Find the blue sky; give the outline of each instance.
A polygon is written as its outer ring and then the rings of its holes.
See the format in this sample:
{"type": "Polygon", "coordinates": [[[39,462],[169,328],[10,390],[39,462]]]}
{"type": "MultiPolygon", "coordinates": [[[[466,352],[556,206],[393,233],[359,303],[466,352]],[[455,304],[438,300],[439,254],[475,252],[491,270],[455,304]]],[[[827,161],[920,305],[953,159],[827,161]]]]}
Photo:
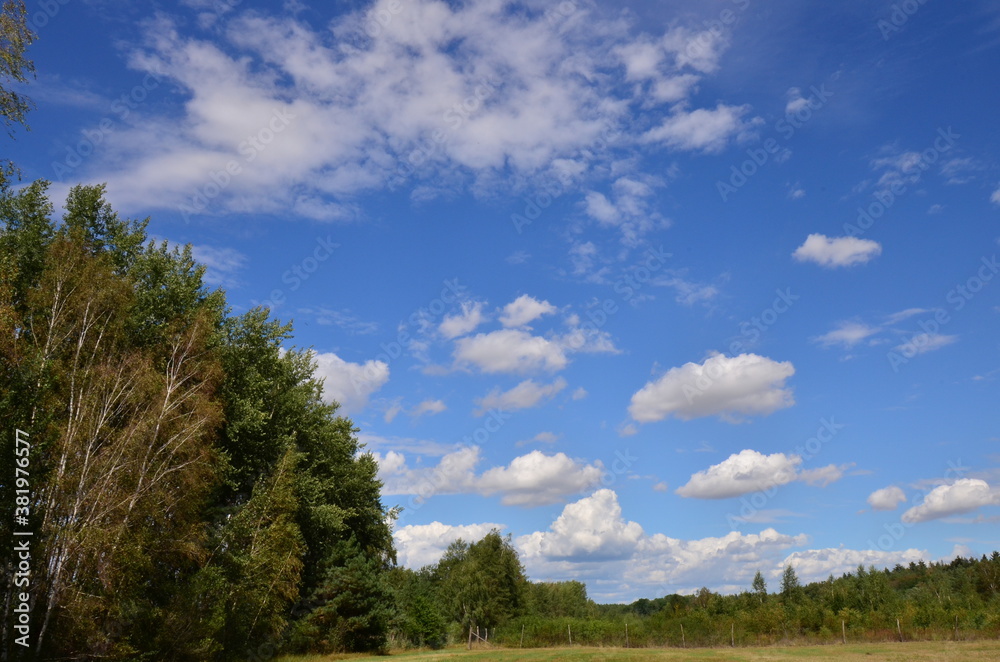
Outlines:
{"type": "Polygon", "coordinates": [[[582,579],[596,600],[618,601],[698,589],[741,590],[759,568],[775,587],[786,562],[808,581],[856,568],[989,552],[1000,547],[1000,431],[997,427],[1000,300],[1000,133],[997,129],[1000,12],[992,2],[846,0],[838,3],[738,0],[610,3],[394,0],[336,5],[199,0],[158,3],[29,1],[38,40],[31,53],[39,75],[27,89],[39,106],[10,148],[26,179],[48,178],[58,198],[75,182],[107,183],[110,202],[129,217],[150,217],[152,235],[193,246],[212,284],[224,287],[236,313],[261,304],[296,324],[296,345],[314,348],[329,398],[339,400],[380,462],[386,504],[404,507],[395,529],[400,561],[413,567],[432,562],[455,537],[476,538],[495,526],[511,534],[533,579],[582,579]]]}

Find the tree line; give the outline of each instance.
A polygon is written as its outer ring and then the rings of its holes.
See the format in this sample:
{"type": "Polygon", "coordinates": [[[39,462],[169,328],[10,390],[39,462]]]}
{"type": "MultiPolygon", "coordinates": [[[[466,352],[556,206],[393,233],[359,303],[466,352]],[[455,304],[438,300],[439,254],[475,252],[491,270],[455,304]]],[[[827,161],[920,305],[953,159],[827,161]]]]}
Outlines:
{"type": "Polygon", "coordinates": [[[728,596],[703,588],[690,595],[673,594],[653,599],[642,598],[629,604],[597,604],[588,598],[585,585],[577,581],[529,582],[510,542],[495,530],[476,543],[455,542],[438,563],[416,570],[394,567],[389,573],[398,608],[390,622],[390,640],[395,647],[441,646],[472,641],[479,645],[529,647],[577,645],[650,647],[751,646],[790,643],[997,638],[1000,634],[1000,551],[978,559],[960,557],[948,562],[926,563],[922,561],[883,569],[860,566],[853,572],[802,585],[793,566],[785,566],[777,591],[769,591],[763,574],[759,570],[748,588],[728,596]]]}

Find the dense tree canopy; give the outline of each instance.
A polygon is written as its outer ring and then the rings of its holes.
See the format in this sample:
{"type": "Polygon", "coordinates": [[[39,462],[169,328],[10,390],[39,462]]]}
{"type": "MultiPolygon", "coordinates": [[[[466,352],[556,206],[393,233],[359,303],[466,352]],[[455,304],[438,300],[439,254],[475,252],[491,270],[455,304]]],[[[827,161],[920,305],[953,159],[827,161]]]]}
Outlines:
{"type": "MultiPolygon", "coordinates": [[[[61,223],[53,219],[45,181],[14,192],[4,187],[0,201],[0,412],[8,424],[30,433],[32,500],[35,646],[32,655],[124,658],[148,654],[171,659],[233,659],[260,648],[277,649],[294,633],[296,647],[304,650],[381,649],[386,645],[389,617],[372,615],[389,603],[377,592],[394,560],[388,511],[382,505],[375,461],[360,448],[353,425],[322,399],[311,353],[288,346],[292,330],[258,309],[233,317],[220,290],[210,291],[203,284],[204,267],[193,261],[191,250],[148,241],[145,222],[122,219],[104,202],[102,186],[72,188],[61,223]]],[[[1,535],[9,540],[13,511],[13,468],[6,464],[0,481],[1,535]]],[[[4,435],[4,457],[13,457],[13,437],[4,435]]]]}

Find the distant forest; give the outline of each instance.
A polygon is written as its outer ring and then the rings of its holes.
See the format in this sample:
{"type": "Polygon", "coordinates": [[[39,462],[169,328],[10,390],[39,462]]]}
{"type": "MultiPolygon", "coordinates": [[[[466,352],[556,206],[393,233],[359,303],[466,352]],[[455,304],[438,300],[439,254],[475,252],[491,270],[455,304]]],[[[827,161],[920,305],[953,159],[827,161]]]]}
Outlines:
{"type": "MultiPolygon", "coordinates": [[[[209,660],[266,659],[283,652],[385,651],[393,647],[436,647],[475,640],[508,647],[577,644],[647,646],[755,645],[791,640],[997,637],[1000,632],[1000,555],[881,571],[871,568],[803,587],[790,566],[776,591],[770,591],[760,573],[744,593],[723,596],[707,590],[620,605],[596,605],[581,582],[530,583],[511,540],[494,531],[478,541],[453,543],[438,563],[418,571],[397,567],[391,529],[396,512],[382,504],[377,462],[358,444],[356,427],[323,401],[310,351],[289,346],[292,330],[259,308],[236,316],[221,290],[208,290],[191,250],[148,239],[145,221],[124,220],[104,201],[102,186],[77,186],[70,192],[62,218],[57,220],[44,181],[18,189],[0,186],[0,411],[6,427],[0,452],[4,458],[15,458],[15,428],[26,432],[28,479],[17,483],[14,463],[5,459],[0,480],[0,539],[12,540],[16,508],[27,508],[30,548],[32,648],[14,645],[17,601],[9,589],[3,607],[3,657],[33,658],[209,660]],[[16,490],[28,484],[30,499],[16,490]]],[[[8,588],[13,586],[18,563],[12,557],[2,566],[8,588]]]]}
{"type": "Polygon", "coordinates": [[[916,563],[883,570],[862,567],[838,578],[802,585],[792,566],[785,566],[779,586],[770,591],[760,571],[745,592],[723,596],[704,587],[692,595],[672,595],[625,604],[594,604],[581,582],[533,583],[526,579],[509,540],[495,531],[472,545],[459,541],[451,546],[439,563],[416,571],[397,567],[389,572],[398,603],[390,638],[395,646],[439,646],[470,641],[513,647],[581,645],[649,647],[754,646],[781,643],[833,643],[837,642],[993,638],[1000,636],[1000,551],[978,560],[957,558],[949,563],[916,563]]]}

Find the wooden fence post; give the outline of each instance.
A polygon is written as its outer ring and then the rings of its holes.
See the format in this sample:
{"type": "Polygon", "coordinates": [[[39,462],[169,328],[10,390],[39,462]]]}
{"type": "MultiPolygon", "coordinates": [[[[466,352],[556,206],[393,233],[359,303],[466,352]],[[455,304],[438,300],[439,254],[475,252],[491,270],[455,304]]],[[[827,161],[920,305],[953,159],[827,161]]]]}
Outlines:
{"type": "Polygon", "coordinates": [[[903,642],[903,636],[901,630],[900,622],[898,618],[896,619],[897,623],[897,629],[900,643],[901,642],[903,642]]]}
{"type": "Polygon", "coordinates": [[[470,623],[468,642],[468,650],[471,650],[472,638],[472,626],[470,623]]]}
{"type": "Polygon", "coordinates": [[[682,648],[686,648],[685,634],[684,633],[683,624],[680,624],[680,628],[682,640],[682,648]]]}
{"type": "Polygon", "coordinates": [[[734,621],[731,625],[731,647],[735,648],[735,643],[734,630],[735,626],[734,621]]]}
{"type": "Polygon", "coordinates": [[[525,626],[523,623],[522,626],[520,641],[519,647],[523,647],[524,632],[525,626]]]}
{"type": "Polygon", "coordinates": [[[842,641],[845,646],[846,644],[846,629],[845,622],[846,621],[842,620],[842,641]]]}
{"type": "Polygon", "coordinates": [[[625,626],[625,627],[626,648],[630,648],[629,644],[628,625],[626,621],[625,626]]]}
{"type": "Polygon", "coordinates": [[[572,646],[572,642],[571,625],[569,624],[567,625],[568,631],[569,645],[572,646]]]}

